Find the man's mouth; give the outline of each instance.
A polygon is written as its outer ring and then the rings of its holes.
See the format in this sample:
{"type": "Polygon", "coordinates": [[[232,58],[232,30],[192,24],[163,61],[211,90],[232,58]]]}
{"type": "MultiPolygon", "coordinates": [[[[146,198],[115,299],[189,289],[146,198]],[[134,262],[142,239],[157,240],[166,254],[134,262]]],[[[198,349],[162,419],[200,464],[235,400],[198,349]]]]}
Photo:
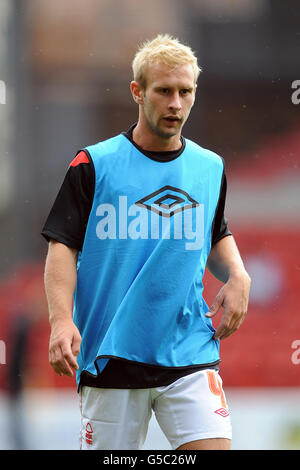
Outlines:
{"type": "Polygon", "coordinates": [[[180,120],[180,118],[176,116],[165,116],[167,117],[162,118],[166,121],[170,123],[179,122],[180,120]]]}

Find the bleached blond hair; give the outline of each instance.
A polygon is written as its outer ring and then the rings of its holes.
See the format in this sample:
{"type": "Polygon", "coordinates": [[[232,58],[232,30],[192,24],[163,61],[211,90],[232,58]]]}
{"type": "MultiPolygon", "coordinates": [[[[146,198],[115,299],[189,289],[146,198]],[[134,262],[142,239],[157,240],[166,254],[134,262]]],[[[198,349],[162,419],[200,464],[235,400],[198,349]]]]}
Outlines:
{"type": "Polygon", "coordinates": [[[178,39],[167,34],[159,34],[158,36],[141,44],[133,60],[132,65],[134,80],[140,83],[143,88],[146,88],[146,73],[148,65],[154,63],[162,63],[172,68],[183,65],[191,64],[193,69],[195,84],[197,82],[201,69],[198,63],[197,58],[190,47],[181,43],[178,39]]]}

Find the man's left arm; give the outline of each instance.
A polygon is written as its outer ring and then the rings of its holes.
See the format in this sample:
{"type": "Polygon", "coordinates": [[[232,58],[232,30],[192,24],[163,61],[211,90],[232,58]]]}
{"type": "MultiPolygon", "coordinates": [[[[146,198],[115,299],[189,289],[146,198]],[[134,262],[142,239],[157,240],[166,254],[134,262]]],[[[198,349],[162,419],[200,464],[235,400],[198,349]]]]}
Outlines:
{"type": "Polygon", "coordinates": [[[219,280],[224,283],[223,287],[219,291],[212,306],[206,316],[211,318],[216,315],[220,308],[223,307],[223,315],[214,335],[214,339],[224,339],[236,331],[242,323],[247,312],[251,280],[245,268],[234,238],[230,235],[223,238],[213,245],[207,262],[207,266],[210,272],[219,280]]]}

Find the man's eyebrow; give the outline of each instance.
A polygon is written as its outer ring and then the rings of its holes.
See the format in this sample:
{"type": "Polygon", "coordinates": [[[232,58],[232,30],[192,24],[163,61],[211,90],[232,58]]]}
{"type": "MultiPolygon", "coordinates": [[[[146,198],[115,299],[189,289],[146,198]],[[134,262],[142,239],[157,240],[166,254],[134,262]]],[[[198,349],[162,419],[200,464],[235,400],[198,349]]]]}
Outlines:
{"type": "MultiPolygon", "coordinates": [[[[178,88],[170,84],[168,85],[158,85],[154,86],[154,89],[157,90],[165,89],[169,89],[178,88]]],[[[196,87],[192,86],[188,86],[182,85],[184,86],[180,86],[179,89],[182,90],[184,89],[185,90],[191,91],[196,87]]]]}

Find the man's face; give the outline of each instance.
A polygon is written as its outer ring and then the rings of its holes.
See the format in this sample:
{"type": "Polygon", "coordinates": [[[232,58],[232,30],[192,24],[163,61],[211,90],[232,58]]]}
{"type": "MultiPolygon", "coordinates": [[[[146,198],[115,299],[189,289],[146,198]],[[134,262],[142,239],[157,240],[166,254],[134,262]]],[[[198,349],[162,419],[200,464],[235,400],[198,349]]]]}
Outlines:
{"type": "Polygon", "coordinates": [[[192,67],[190,64],[179,66],[173,69],[162,63],[156,63],[148,66],[146,74],[146,87],[142,92],[143,101],[142,106],[142,112],[151,130],[157,135],[163,138],[170,138],[180,133],[182,128],[188,117],[194,103],[196,86],[194,80],[194,75],[192,67]]]}

